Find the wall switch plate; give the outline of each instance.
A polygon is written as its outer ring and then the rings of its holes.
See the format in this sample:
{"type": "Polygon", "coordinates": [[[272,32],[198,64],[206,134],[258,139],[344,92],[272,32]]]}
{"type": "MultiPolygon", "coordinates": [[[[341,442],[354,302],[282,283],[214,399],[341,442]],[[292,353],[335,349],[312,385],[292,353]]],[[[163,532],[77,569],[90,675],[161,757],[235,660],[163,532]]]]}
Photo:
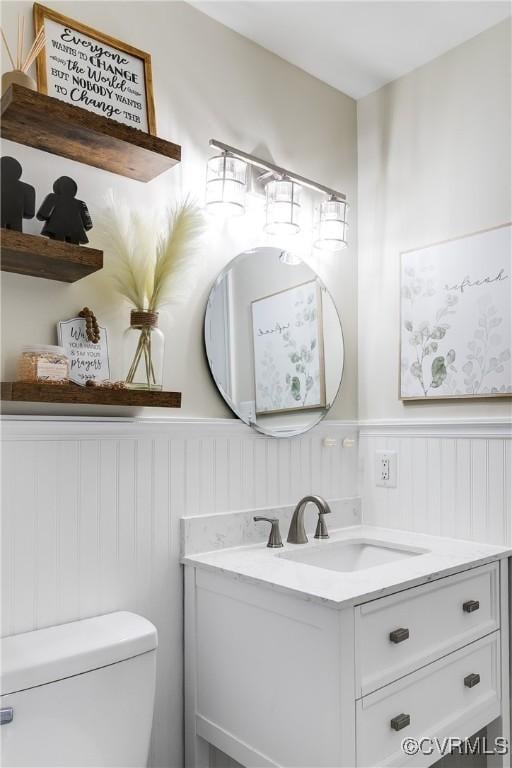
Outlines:
{"type": "Polygon", "coordinates": [[[397,451],[386,451],[380,450],[376,452],[375,477],[376,485],[379,486],[391,488],[397,487],[398,461],[397,451]]]}

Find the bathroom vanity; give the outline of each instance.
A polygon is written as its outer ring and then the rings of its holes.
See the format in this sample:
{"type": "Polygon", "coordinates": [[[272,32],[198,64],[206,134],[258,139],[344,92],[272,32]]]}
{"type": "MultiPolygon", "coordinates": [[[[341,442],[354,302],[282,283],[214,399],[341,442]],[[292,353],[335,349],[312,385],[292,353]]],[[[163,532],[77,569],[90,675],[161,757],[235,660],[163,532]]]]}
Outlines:
{"type": "MultiPolygon", "coordinates": [[[[512,553],[507,548],[364,526],[354,526],[333,531],[329,540],[269,549],[262,543],[185,556],[186,740],[187,764],[199,768],[208,765],[208,742],[246,766],[305,766],[347,768],[357,766],[429,766],[441,758],[435,745],[430,754],[406,755],[401,746],[404,738],[468,737],[488,724],[488,737],[510,737],[510,702],[508,588],[508,558],[512,553]]],[[[510,766],[510,756],[491,756],[487,766],[510,766]]]]}

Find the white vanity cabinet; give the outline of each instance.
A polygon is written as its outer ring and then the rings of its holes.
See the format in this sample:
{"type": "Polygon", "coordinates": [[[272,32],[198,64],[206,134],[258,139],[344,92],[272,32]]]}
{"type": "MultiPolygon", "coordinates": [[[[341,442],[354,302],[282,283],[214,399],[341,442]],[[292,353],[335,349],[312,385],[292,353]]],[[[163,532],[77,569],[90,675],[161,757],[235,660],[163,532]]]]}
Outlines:
{"type": "MultiPolygon", "coordinates": [[[[365,602],[338,607],[217,571],[185,566],[186,602],[186,765],[190,768],[205,768],[208,764],[207,741],[248,768],[267,766],[350,768],[362,766],[429,766],[441,758],[439,754],[407,756],[400,748],[404,737],[468,737],[497,718],[488,735],[510,737],[508,613],[508,572],[506,559],[481,565],[365,602]]],[[[510,757],[489,757],[488,766],[510,766],[510,757]]]]}

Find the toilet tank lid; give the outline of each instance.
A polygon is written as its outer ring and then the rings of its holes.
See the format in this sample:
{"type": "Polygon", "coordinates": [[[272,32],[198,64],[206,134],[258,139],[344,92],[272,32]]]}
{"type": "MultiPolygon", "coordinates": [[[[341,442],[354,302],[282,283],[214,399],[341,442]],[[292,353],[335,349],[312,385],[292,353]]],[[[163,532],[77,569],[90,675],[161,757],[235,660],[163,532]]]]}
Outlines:
{"type": "Polygon", "coordinates": [[[81,620],[7,637],[1,641],[0,695],[11,693],[76,675],[128,659],[153,650],[157,647],[157,629],[146,619],[133,613],[123,611],[81,620]]]}

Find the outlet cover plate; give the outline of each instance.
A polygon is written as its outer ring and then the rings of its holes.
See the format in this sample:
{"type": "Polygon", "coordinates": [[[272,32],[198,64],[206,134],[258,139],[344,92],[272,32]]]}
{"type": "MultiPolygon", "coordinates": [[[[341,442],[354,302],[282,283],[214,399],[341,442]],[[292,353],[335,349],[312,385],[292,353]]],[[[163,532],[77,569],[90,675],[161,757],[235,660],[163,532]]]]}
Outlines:
{"type": "Polygon", "coordinates": [[[375,456],[375,482],[377,486],[391,488],[397,487],[398,473],[398,456],[396,451],[382,450],[377,450],[375,456]]]}

